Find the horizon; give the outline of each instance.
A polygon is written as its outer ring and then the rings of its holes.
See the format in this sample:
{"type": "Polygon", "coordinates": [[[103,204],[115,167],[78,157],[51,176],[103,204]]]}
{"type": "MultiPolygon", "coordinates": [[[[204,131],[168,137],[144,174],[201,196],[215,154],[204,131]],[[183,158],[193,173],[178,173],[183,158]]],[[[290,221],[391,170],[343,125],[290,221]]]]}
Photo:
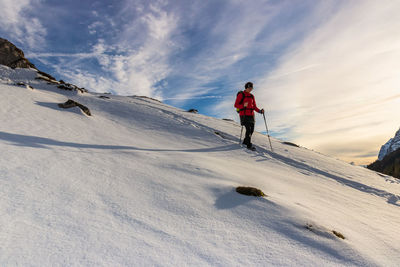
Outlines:
{"type": "MultiPolygon", "coordinates": [[[[397,59],[400,55],[400,22],[395,17],[400,11],[400,3],[369,0],[355,3],[346,1],[254,1],[247,3],[236,1],[206,1],[190,3],[186,1],[120,1],[109,4],[96,1],[60,3],[56,1],[23,0],[16,3],[10,0],[1,0],[0,7],[5,13],[0,19],[0,35],[23,50],[26,57],[40,69],[68,82],[84,87],[93,92],[123,95],[144,95],[159,99],[165,103],[183,109],[195,108],[202,114],[214,117],[238,120],[233,104],[237,92],[250,80],[254,83],[254,94],[259,108],[266,109],[268,127],[271,136],[303,146],[357,165],[366,165],[377,159],[380,147],[393,137],[400,125],[400,119],[397,115],[400,101],[398,68],[400,63],[397,59]]],[[[265,132],[264,120],[256,114],[256,131],[265,132]]]]}

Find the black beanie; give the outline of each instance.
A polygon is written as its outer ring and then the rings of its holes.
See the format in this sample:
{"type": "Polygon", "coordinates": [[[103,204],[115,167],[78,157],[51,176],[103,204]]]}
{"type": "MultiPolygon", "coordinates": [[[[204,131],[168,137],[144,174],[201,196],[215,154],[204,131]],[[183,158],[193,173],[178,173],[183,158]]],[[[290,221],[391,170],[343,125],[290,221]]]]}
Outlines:
{"type": "Polygon", "coordinates": [[[245,85],[245,89],[249,88],[253,88],[253,83],[251,82],[247,82],[245,85]]]}

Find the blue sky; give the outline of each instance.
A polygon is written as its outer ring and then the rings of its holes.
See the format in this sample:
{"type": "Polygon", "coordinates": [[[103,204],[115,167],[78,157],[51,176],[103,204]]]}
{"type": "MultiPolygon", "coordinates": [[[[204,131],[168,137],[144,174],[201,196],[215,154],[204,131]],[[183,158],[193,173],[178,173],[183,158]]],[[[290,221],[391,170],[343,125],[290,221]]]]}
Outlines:
{"type": "MultiPolygon", "coordinates": [[[[259,107],[265,108],[272,135],[345,160],[364,164],[376,158],[380,146],[392,136],[399,127],[400,86],[400,22],[397,18],[400,11],[400,2],[387,0],[379,1],[367,0],[355,1],[335,0],[245,1],[231,0],[195,1],[183,0],[137,1],[132,0],[110,1],[73,1],[20,0],[0,0],[0,10],[4,11],[0,19],[0,36],[16,44],[38,68],[56,77],[96,92],[109,92],[122,95],[146,95],[183,109],[196,108],[200,113],[221,118],[236,118],[233,102],[237,92],[248,80],[255,83],[254,93],[259,107]]],[[[262,117],[258,115],[257,130],[263,131],[264,125],[262,117]]]]}

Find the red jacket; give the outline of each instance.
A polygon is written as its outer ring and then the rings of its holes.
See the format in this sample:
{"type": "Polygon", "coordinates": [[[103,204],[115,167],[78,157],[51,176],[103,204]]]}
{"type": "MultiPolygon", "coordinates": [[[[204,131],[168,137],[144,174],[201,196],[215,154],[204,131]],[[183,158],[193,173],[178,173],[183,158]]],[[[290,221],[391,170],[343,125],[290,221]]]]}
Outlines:
{"type": "Polygon", "coordinates": [[[234,106],[236,108],[240,110],[239,115],[242,116],[254,116],[254,110],[259,113],[260,113],[260,111],[258,107],[256,106],[256,102],[254,96],[250,93],[245,92],[247,91],[243,91],[243,93],[239,93],[237,96],[234,106]],[[247,101],[247,107],[244,107],[244,105],[247,101]]]}

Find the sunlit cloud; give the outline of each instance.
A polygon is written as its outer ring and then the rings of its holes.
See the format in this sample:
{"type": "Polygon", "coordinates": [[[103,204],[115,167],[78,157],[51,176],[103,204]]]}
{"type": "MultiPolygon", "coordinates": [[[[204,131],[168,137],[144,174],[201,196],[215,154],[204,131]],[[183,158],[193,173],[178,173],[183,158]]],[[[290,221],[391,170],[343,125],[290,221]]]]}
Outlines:
{"type": "MultiPolygon", "coordinates": [[[[271,120],[275,129],[291,127],[291,131],[286,134],[294,141],[323,152],[332,153],[331,147],[336,147],[335,153],[342,151],[341,158],[350,158],[355,152],[368,154],[371,149],[376,151],[397,128],[400,123],[400,117],[396,116],[399,111],[400,103],[398,87],[400,83],[398,72],[400,65],[400,25],[397,15],[400,10],[400,4],[392,1],[347,2],[323,24],[314,31],[301,43],[295,46],[281,59],[277,68],[259,81],[260,87],[267,88],[266,92],[260,92],[259,98],[267,103],[273,114],[271,120]]],[[[362,159],[362,163],[367,163],[362,159]]]]}
{"type": "MultiPolygon", "coordinates": [[[[0,4],[7,11],[0,19],[1,27],[8,27],[7,33],[28,48],[27,57],[54,70],[54,75],[95,92],[109,92],[122,95],[146,95],[179,107],[194,107],[216,117],[238,119],[233,104],[237,93],[248,80],[255,83],[254,93],[259,107],[265,109],[271,133],[275,136],[349,161],[364,162],[373,159],[372,154],[391,137],[400,124],[397,114],[400,102],[399,91],[400,21],[396,19],[400,9],[400,4],[395,1],[352,1],[338,0],[272,1],[166,1],[124,0],[111,3],[67,1],[47,6],[45,0],[22,0],[15,4],[9,0],[3,0],[0,4]],[[52,15],[43,14],[38,5],[52,9],[52,15]],[[68,25],[64,22],[72,15],[71,9],[79,12],[68,25]],[[49,49],[37,48],[40,43],[49,49]]],[[[257,130],[265,131],[262,117],[257,115],[257,130]]]]}

